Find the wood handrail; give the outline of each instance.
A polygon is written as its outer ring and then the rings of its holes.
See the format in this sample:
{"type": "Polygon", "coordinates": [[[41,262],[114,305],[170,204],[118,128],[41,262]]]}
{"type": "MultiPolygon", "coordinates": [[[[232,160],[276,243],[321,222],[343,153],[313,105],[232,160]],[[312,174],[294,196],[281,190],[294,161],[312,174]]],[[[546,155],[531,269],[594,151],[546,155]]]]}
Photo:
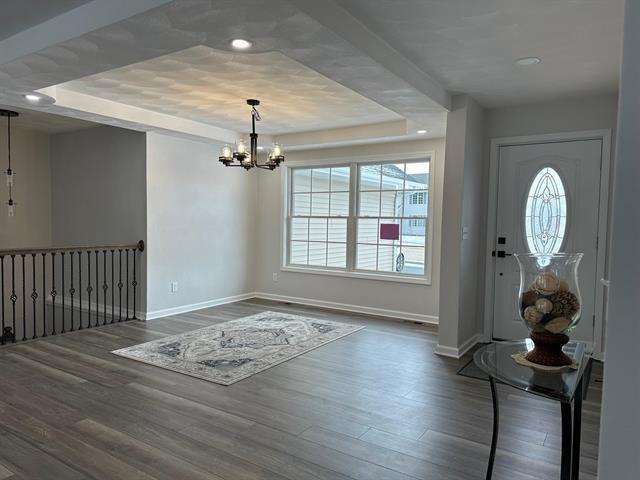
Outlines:
{"type": "Polygon", "coordinates": [[[78,246],[56,247],[35,248],[23,249],[18,249],[0,250],[0,257],[13,255],[17,256],[22,255],[66,252],[89,251],[104,251],[129,249],[136,250],[143,252],[145,248],[145,244],[142,239],[135,244],[114,245],[92,246],[78,246]]]}

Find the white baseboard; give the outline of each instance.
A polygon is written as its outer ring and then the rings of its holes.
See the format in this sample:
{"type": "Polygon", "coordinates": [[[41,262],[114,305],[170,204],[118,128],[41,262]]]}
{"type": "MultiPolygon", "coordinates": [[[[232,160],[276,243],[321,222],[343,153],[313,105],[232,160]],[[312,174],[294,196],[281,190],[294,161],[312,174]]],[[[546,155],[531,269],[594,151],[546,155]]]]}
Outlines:
{"type": "Polygon", "coordinates": [[[139,317],[144,320],[151,320],[169,316],[216,306],[254,298],[256,294],[252,292],[248,293],[215,299],[197,303],[178,306],[165,309],[148,312],[139,317]]]}
{"type": "Polygon", "coordinates": [[[470,338],[458,347],[445,346],[438,343],[434,350],[434,353],[443,356],[459,359],[479,342],[482,338],[482,334],[478,333],[470,338]]]}
{"type": "MultiPolygon", "coordinates": [[[[271,294],[262,292],[251,292],[247,293],[200,302],[147,312],[137,312],[137,318],[141,320],[151,320],[198,310],[220,305],[256,298],[313,306],[351,312],[369,314],[383,317],[400,321],[411,321],[433,325],[438,325],[438,317],[401,311],[324,301],[306,298],[271,294]]],[[[104,305],[99,303],[82,301],[81,310],[95,312],[97,306],[102,315],[104,305]]],[[[107,316],[111,314],[111,305],[106,305],[107,316]]],[[[118,314],[117,304],[114,309],[116,314],[118,314]]]]}
{"type": "Polygon", "coordinates": [[[256,292],[252,295],[257,298],[319,307],[351,312],[369,314],[388,318],[401,321],[411,321],[433,325],[438,325],[438,317],[434,316],[394,310],[385,309],[333,302],[306,298],[281,295],[260,292],[256,292]]]}

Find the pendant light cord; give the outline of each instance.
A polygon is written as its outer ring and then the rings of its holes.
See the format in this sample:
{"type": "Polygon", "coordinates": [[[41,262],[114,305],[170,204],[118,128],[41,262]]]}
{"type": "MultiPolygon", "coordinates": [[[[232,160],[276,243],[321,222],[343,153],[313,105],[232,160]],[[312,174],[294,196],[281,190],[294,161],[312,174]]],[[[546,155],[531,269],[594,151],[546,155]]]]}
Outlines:
{"type": "MultiPolygon", "coordinates": [[[[7,143],[8,147],[8,166],[7,175],[13,175],[11,167],[11,117],[10,114],[7,118],[7,131],[8,139],[7,143]]],[[[12,181],[9,187],[9,205],[13,205],[12,194],[12,181]]]]}
{"type": "Polygon", "coordinates": [[[10,121],[11,117],[9,115],[7,118],[7,122],[8,142],[8,167],[9,173],[11,170],[11,128],[10,121]]]}

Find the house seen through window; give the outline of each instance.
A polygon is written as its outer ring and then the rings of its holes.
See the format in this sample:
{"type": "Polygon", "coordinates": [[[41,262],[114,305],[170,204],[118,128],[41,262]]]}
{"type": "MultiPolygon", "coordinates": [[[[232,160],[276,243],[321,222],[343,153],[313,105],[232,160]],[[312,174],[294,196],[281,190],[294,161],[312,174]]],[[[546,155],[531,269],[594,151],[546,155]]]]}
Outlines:
{"type": "Polygon", "coordinates": [[[313,168],[292,168],[288,190],[289,204],[287,222],[287,264],[293,266],[320,268],[345,271],[424,276],[426,271],[426,260],[428,220],[429,160],[419,160],[388,163],[366,164],[358,163],[337,166],[313,168]]]}

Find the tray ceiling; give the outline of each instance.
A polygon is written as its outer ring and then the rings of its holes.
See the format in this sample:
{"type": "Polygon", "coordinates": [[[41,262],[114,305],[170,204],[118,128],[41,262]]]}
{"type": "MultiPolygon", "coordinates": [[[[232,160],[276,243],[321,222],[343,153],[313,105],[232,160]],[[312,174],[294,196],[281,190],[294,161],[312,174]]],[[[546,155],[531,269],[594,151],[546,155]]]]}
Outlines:
{"type": "Polygon", "coordinates": [[[64,89],[122,103],[141,108],[239,131],[247,131],[250,127],[249,107],[244,103],[247,98],[261,99],[260,111],[263,120],[258,126],[258,132],[273,134],[326,129],[390,121],[400,119],[399,115],[278,52],[243,54],[218,50],[201,45],[128,66],[104,72],[60,85],[64,89]]]}

